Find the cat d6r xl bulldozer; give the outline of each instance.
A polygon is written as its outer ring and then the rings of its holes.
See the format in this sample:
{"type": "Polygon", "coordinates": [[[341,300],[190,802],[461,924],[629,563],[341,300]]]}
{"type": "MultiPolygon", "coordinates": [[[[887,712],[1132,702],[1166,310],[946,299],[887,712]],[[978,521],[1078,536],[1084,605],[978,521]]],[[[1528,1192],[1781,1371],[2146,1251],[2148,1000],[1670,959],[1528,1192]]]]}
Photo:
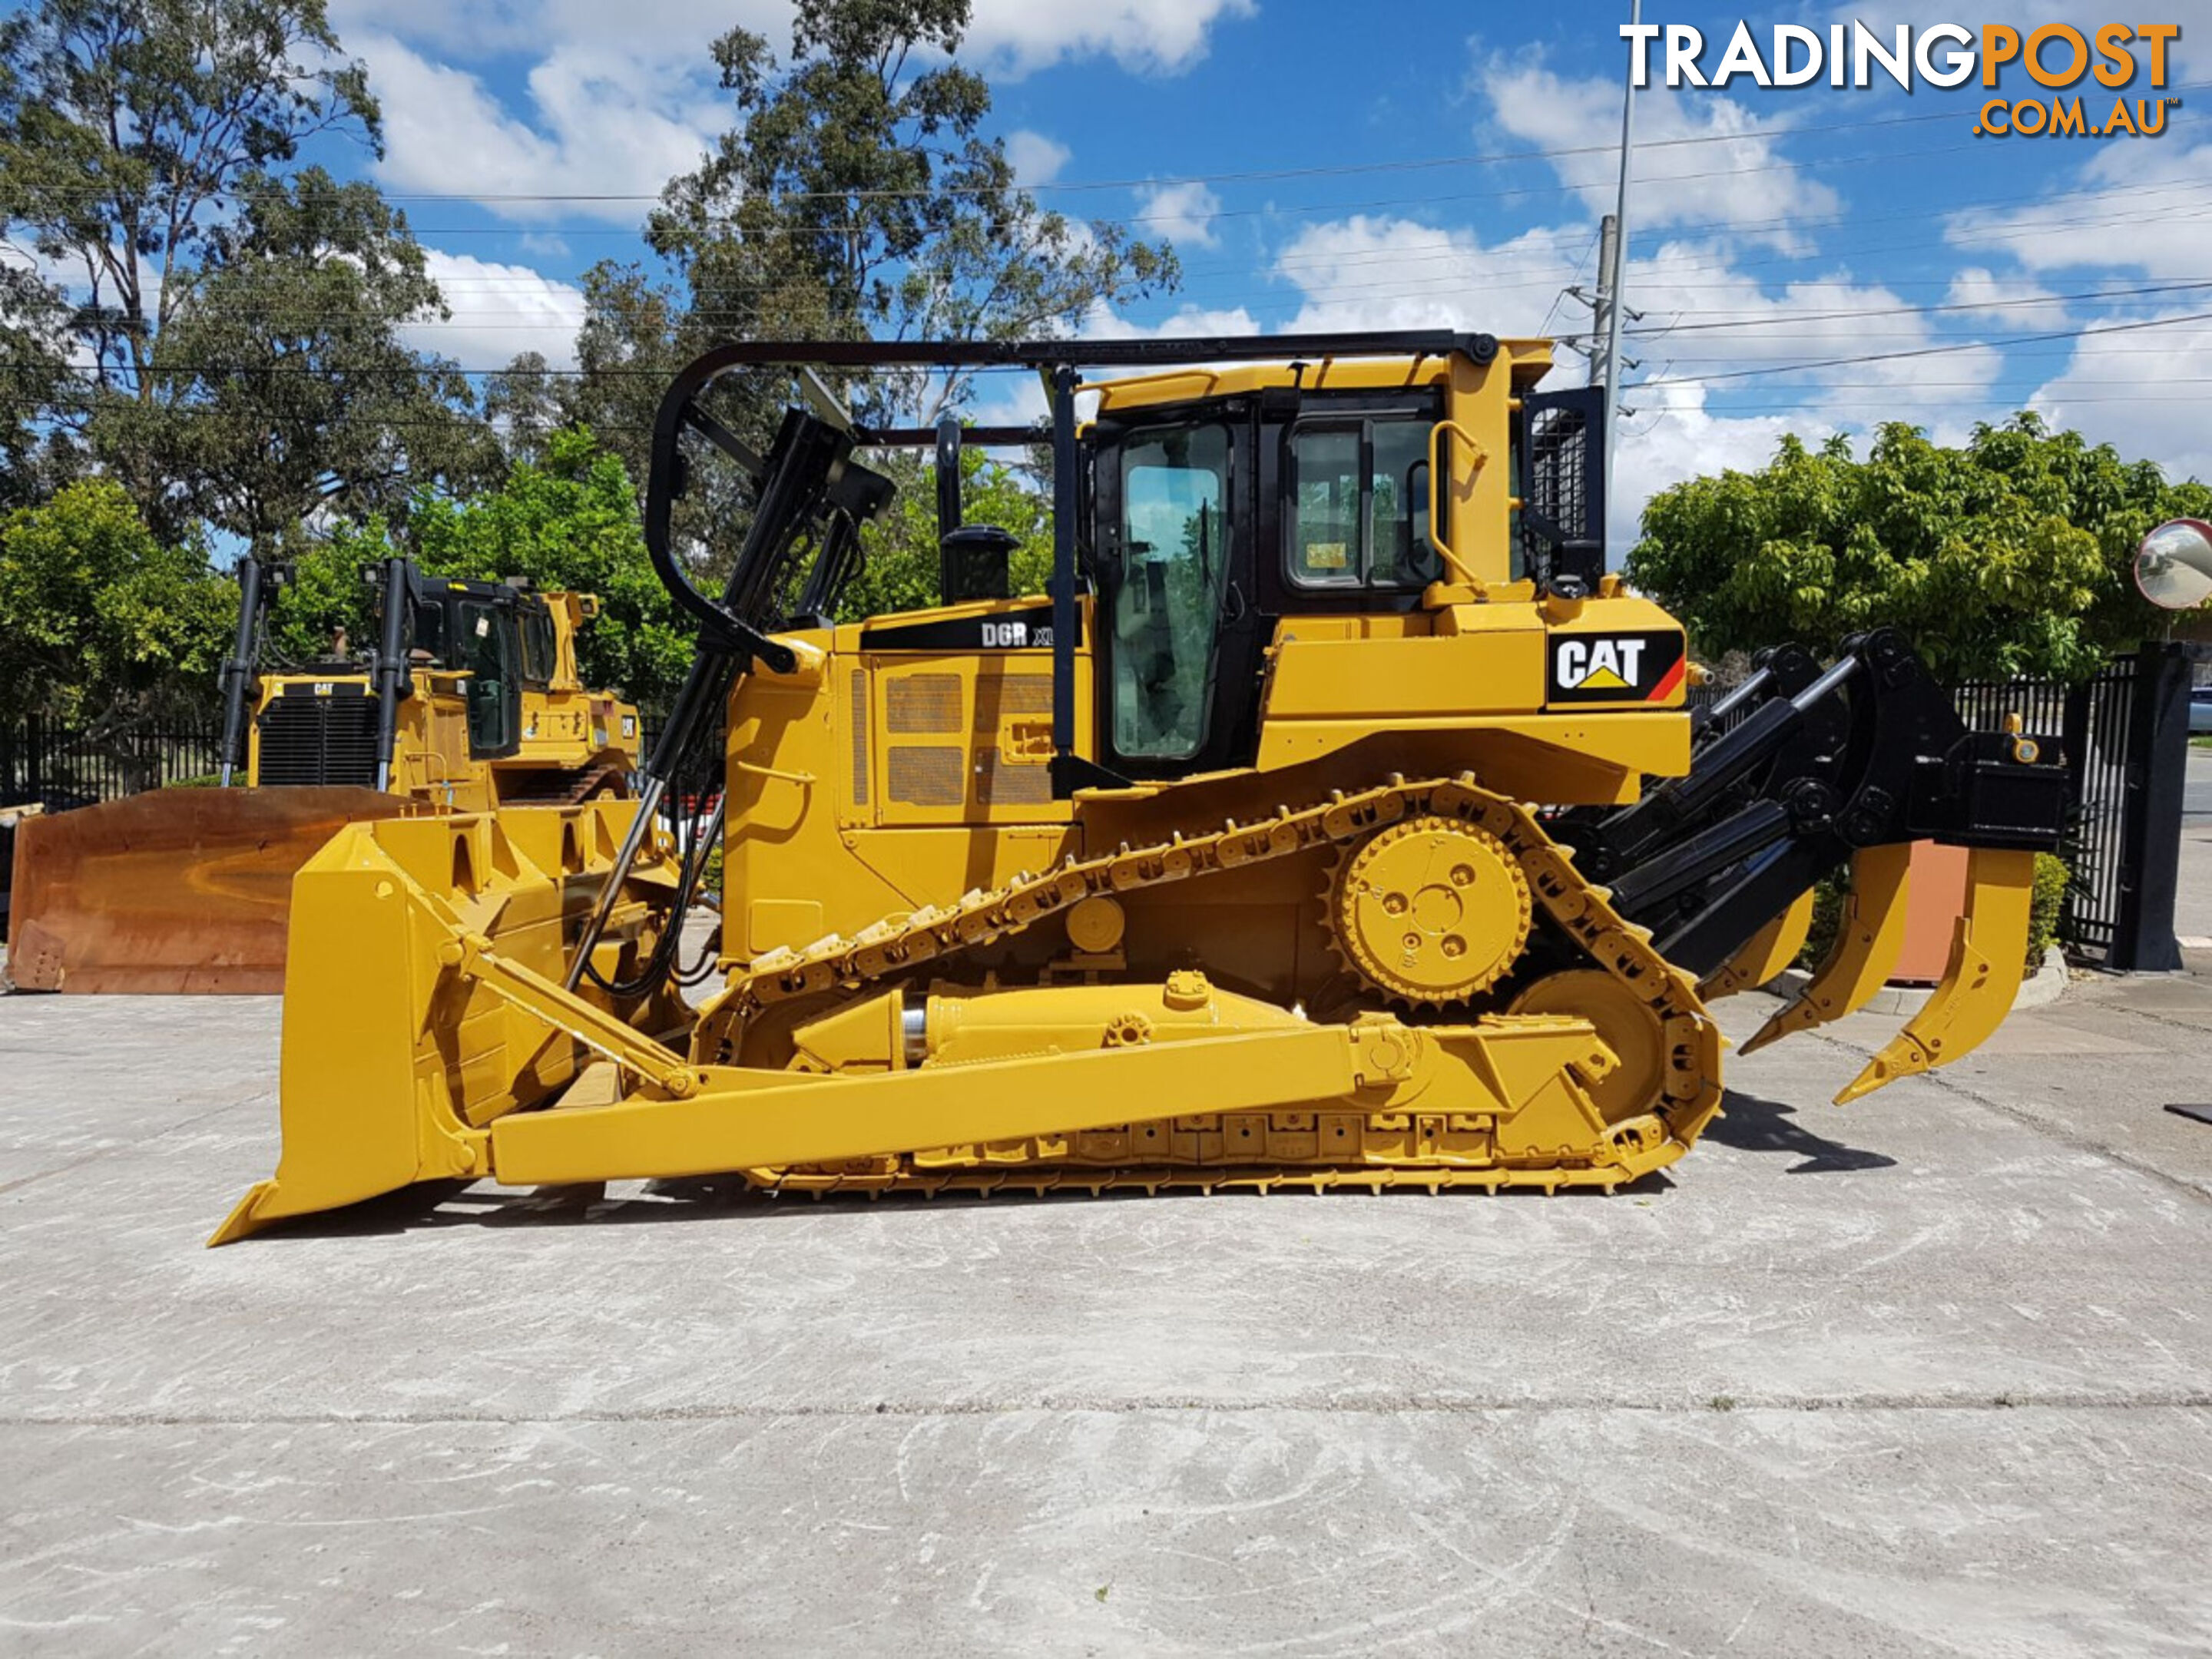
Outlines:
{"type": "Polygon", "coordinates": [[[599,607],[593,595],[422,576],[406,559],[390,558],[362,572],[378,590],[379,644],[366,663],[339,652],[323,660],[270,666],[264,626],[270,605],[287,581],[286,567],[247,557],[240,561],[240,611],[234,649],[222,670],[225,707],[219,788],[167,787],[37,820],[17,836],[5,982],[17,989],[89,993],[275,994],[283,988],[291,879],[313,854],[348,823],[447,811],[480,812],[501,806],[602,802],[616,842],[627,827],[629,780],[641,747],[636,708],[585,687],[577,668],[576,635],[599,607]]]}
{"type": "Polygon", "coordinates": [[[1770,977],[1802,947],[1814,881],[1850,864],[1856,878],[1832,951],[1762,1037],[1815,1027],[1863,1004],[1896,957],[1909,842],[1923,837],[1971,848],[1972,896],[1942,988],[1843,1096],[1958,1058],[1998,1024],[2021,976],[2033,854],[2057,842],[2067,808],[2063,770],[2027,736],[1968,731],[1905,641],[1883,631],[1841,641],[1831,657],[1778,649],[1693,731],[1681,626],[1604,568],[1601,393],[1538,392],[1551,357],[1542,341],[1427,333],[1003,344],[740,343],[702,358],[667,392],[656,426],[646,540],[671,594],[698,629],[698,657],[647,772],[647,799],[718,742],[723,804],[680,860],[635,830],[607,871],[548,816],[501,812],[355,825],[299,875],[284,1023],[282,1161],[213,1241],[421,1182],[480,1178],[520,1185],[727,1174],[772,1192],[1618,1187],[1680,1158],[1719,1109],[1721,1040],[1709,1002],[1770,977]],[[1050,391],[1054,562],[1047,594],[1007,592],[1008,534],[960,521],[958,445],[1046,442],[1027,429],[860,430],[818,384],[757,453],[713,412],[717,377],[773,364],[804,370],[1036,368],[1050,391]],[[944,604],[852,623],[828,620],[892,487],[865,462],[873,446],[937,443],[944,604]],[[717,456],[752,477],[752,519],[718,599],[696,590],[675,544],[673,505],[717,456]],[[720,842],[725,887],[717,988],[690,1007],[675,942],[707,847],[720,842]]]}

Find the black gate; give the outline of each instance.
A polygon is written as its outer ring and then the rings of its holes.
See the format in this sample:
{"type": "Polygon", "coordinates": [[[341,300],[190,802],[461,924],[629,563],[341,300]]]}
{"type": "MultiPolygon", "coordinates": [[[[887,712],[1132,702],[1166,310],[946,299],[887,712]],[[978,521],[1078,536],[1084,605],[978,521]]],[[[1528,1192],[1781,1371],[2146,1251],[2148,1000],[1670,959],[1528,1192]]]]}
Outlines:
{"type": "Polygon", "coordinates": [[[1998,730],[2007,713],[2019,713],[2029,734],[2058,737],[2071,779],[2074,818],[2066,854],[2073,873],[2061,910],[2059,937],[2070,957],[2118,971],[2163,971],[2181,966],[2172,925],[2186,747],[2188,662],[2179,647],[2154,645],[2112,662],[2088,681],[2073,685],[2051,679],[1969,683],[1954,694],[1962,716],[1975,729],[1998,730]]]}
{"type": "MultiPolygon", "coordinates": [[[[2162,971],[2181,966],[2172,925],[2185,763],[2189,665],[2180,647],[2150,645],[2135,655],[2116,659],[2086,683],[2038,678],[1964,682],[1953,690],[1961,719],[1974,731],[2002,731],[2008,716],[2018,714],[2026,734],[2057,741],[2068,763],[2073,797],[2073,829],[2064,851],[2072,872],[2059,917],[2059,939],[2070,957],[2118,971],[2162,971]]],[[[1710,685],[1692,689],[1688,700],[1694,713],[1710,709],[1723,692],[1710,685]]]]}

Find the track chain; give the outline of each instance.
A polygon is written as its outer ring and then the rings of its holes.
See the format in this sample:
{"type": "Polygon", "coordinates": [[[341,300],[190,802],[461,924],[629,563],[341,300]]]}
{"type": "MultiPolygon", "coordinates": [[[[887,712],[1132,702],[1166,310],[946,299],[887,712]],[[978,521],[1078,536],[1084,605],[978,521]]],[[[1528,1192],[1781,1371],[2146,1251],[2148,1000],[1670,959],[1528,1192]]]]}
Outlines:
{"type": "Polygon", "coordinates": [[[1334,791],[1328,801],[1193,836],[1179,832],[1165,842],[1085,860],[1071,855],[1052,872],[1024,874],[1002,888],[974,890],[952,902],[878,921],[853,937],[830,936],[799,949],[783,948],[763,954],[732,975],[714,1012],[739,1019],[775,1003],[845,986],[865,985],[990,943],[1066,910],[1089,896],[1109,896],[1243,869],[1318,848],[1346,848],[1407,817],[1427,812],[1478,825],[1498,837],[1514,856],[1536,902],[1591,958],[1654,1009],[1666,1036],[1667,1073],[1654,1110],[1706,1113],[1718,1097],[1718,1033],[1687,975],[1666,961],[1651,944],[1650,931],[1625,921],[1610,906],[1609,893],[1576,872],[1570,852],[1553,841],[1526,807],[1479,786],[1472,776],[1413,781],[1395,775],[1381,785],[1354,793],[1334,791]]]}

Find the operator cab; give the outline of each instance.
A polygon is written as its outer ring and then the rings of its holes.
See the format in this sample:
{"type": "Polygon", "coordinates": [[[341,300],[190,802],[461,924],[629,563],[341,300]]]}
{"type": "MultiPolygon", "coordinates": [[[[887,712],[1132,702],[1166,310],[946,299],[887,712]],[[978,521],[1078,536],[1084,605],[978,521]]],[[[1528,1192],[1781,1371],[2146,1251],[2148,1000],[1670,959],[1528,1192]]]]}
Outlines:
{"type": "MultiPolygon", "coordinates": [[[[1411,628],[1435,586],[1449,579],[1454,510],[1472,526],[1478,501],[1449,477],[1431,487],[1440,441],[1455,441],[1446,359],[1354,363],[1267,365],[1195,376],[1188,373],[1108,383],[1085,443],[1092,510],[1088,565],[1100,621],[1098,754],[1103,767],[1128,780],[1170,778],[1251,763],[1256,751],[1266,655],[1281,625],[1310,617],[1394,619],[1362,627],[1411,628]]],[[[1492,579],[1521,582],[1540,566],[1553,586],[1593,589],[1603,560],[1585,489],[1599,410],[1585,395],[1523,392],[1518,398],[1510,462],[1510,564],[1492,579]]]]}
{"type": "Polygon", "coordinates": [[[470,755],[476,759],[503,758],[517,752],[522,738],[521,700],[524,688],[543,690],[551,684],[558,667],[556,636],[545,599],[515,584],[415,576],[410,580],[408,637],[410,659],[434,672],[466,676],[459,689],[465,702],[470,755]]]}

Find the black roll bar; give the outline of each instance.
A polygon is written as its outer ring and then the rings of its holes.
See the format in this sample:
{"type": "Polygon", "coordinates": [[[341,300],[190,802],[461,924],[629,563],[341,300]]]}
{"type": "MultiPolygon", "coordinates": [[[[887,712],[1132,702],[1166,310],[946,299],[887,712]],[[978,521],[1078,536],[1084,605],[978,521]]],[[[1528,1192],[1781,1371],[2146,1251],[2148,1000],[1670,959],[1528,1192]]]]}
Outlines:
{"type": "Polygon", "coordinates": [[[385,561],[379,649],[372,668],[372,684],[378,707],[375,787],[380,791],[389,790],[395,748],[398,704],[413,689],[407,659],[407,641],[414,587],[413,572],[408,559],[394,556],[385,561]]]}
{"type": "Polygon", "coordinates": [[[240,558],[236,570],[240,586],[240,605],[233,651],[222,665],[219,676],[224,702],[224,724],[220,752],[221,787],[231,787],[234,769],[246,762],[246,705],[256,665],[256,649],[262,603],[263,566],[258,557],[249,552],[240,558]]]}

